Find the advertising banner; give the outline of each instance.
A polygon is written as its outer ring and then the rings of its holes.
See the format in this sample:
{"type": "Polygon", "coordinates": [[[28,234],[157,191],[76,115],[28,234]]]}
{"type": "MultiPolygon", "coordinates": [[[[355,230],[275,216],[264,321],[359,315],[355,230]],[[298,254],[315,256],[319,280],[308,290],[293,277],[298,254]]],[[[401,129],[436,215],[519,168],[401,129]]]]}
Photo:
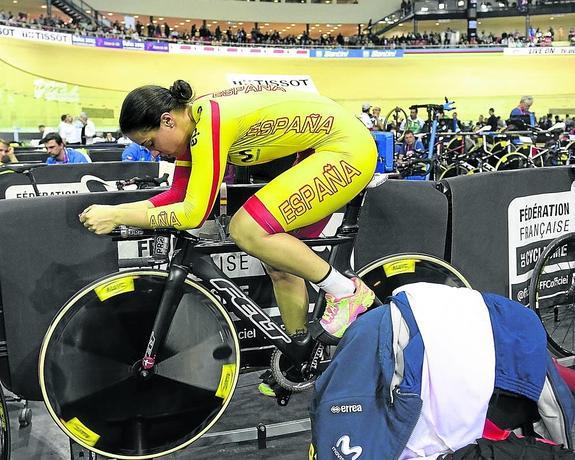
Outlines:
{"type": "Polygon", "coordinates": [[[305,58],[309,57],[309,50],[305,49],[291,48],[287,48],[247,47],[235,47],[217,46],[205,45],[179,44],[169,43],[169,49],[170,53],[180,54],[201,55],[221,55],[230,56],[253,57],[283,57],[292,58],[296,57],[305,58]]]}
{"type": "Polygon", "coordinates": [[[530,47],[526,48],[504,48],[504,54],[512,56],[521,55],[543,55],[547,56],[552,55],[575,55],[575,47],[530,47]]]}
{"type": "MultiPolygon", "coordinates": [[[[575,230],[575,191],[571,191],[523,196],[514,199],[508,206],[509,252],[509,275],[510,297],[526,304],[528,300],[528,289],[533,269],[540,255],[548,244],[554,239],[564,234],[575,230]]],[[[569,265],[565,266],[560,265],[566,255],[559,251],[555,259],[557,263],[556,270],[551,270],[542,279],[540,285],[540,297],[551,295],[563,286],[568,285],[572,269],[569,265]]],[[[561,249],[566,252],[566,247],[561,249]]]]}
{"type": "Polygon", "coordinates": [[[96,37],[96,46],[98,47],[111,48],[119,49],[123,48],[123,41],[120,39],[112,38],[100,37],[96,37]]]}
{"type": "Polygon", "coordinates": [[[129,40],[124,40],[122,41],[123,49],[128,50],[145,50],[145,42],[141,41],[129,40]]]}
{"type": "Polygon", "coordinates": [[[20,28],[5,26],[0,26],[0,37],[5,37],[21,39],[31,41],[37,41],[51,43],[70,44],[72,43],[71,34],[32,29],[20,28]]]}
{"type": "Polygon", "coordinates": [[[288,89],[308,92],[319,93],[310,75],[292,75],[270,74],[228,74],[227,78],[230,85],[236,87],[250,85],[262,86],[275,85],[288,89]]]}
{"type": "Polygon", "coordinates": [[[155,42],[147,41],[145,42],[144,43],[144,49],[148,51],[161,52],[169,52],[169,44],[164,42],[155,42]]]}
{"type": "Polygon", "coordinates": [[[310,52],[310,57],[315,58],[399,58],[404,56],[404,49],[392,50],[362,49],[312,49],[310,52]]]}
{"type": "Polygon", "coordinates": [[[72,38],[72,45],[96,47],[96,37],[84,36],[79,36],[73,35],[72,38]]]}

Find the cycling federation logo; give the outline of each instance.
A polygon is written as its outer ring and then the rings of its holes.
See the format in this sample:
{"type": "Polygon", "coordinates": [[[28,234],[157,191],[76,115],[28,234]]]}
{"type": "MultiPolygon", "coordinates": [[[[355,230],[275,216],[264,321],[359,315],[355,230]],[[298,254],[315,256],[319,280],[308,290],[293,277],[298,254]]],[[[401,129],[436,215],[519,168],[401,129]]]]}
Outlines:
{"type": "Polygon", "coordinates": [[[332,451],[336,457],[340,460],[346,460],[344,456],[353,455],[350,460],[357,460],[361,456],[363,449],[359,446],[350,447],[350,438],[347,434],[338,439],[335,446],[332,447],[332,451]]]}
{"type": "Polygon", "coordinates": [[[358,413],[362,412],[363,411],[362,406],[361,404],[355,404],[351,405],[335,405],[331,406],[330,410],[332,414],[358,413]]]}

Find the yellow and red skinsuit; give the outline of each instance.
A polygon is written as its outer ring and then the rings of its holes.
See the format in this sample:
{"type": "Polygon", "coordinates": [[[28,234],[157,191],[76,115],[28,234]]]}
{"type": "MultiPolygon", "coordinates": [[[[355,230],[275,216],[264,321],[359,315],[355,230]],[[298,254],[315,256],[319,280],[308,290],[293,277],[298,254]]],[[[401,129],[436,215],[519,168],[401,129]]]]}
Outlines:
{"type": "Polygon", "coordinates": [[[193,102],[189,110],[196,123],[189,150],[178,157],[171,189],[152,198],[153,208],[149,209],[147,215],[151,227],[171,227],[186,229],[199,227],[205,221],[214,205],[226,167],[226,162],[240,166],[246,166],[263,163],[302,151],[312,152],[306,158],[272,180],[245,203],[244,207],[268,233],[288,232],[317,224],[346,204],[368,184],[376,168],[377,152],[375,143],[370,133],[361,122],[332,100],[312,93],[288,92],[281,87],[247,85],[200,97],[193,102]]]}

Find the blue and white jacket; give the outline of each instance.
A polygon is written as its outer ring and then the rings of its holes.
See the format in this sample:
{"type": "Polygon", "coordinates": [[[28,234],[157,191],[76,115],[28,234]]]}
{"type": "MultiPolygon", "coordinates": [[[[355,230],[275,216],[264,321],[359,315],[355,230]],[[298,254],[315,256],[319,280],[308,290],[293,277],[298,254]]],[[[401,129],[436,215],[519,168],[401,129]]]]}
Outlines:
{"type": "MultiPolygon", "coordinates": [[[[404,292],[399,292],[385,305],[363,315],[349,328],[341,341],[329,367],[317,381],[310,411],[312,426],[312,447],[318,460],[395,460],[401,458],[414,458],[405,455],[406,446],[420,418],[422,407],[422,378],[426,348],[410,304],[410,297],[404,292]]],[[[575,415],[575,407],[571,393],[559,375],[546,350],[546,335],[539,319],[534,312],[511,300],[495,294],[480,294],[488,312],[487,321],[491,323],[492,341],[495,368],[489,395],[496,388],[516,393],[537,402],[541,418],[534,428],[539,435],[573,449],[571,433],[575,415]]],[[[472,443],[481,435],[462,440],[463,445],[472,443]]],[[[445,329],[446,341],[451,331],[445,329]]],[[[465,354],[469,351],[462,348],[459,353],[465,354]]]]}

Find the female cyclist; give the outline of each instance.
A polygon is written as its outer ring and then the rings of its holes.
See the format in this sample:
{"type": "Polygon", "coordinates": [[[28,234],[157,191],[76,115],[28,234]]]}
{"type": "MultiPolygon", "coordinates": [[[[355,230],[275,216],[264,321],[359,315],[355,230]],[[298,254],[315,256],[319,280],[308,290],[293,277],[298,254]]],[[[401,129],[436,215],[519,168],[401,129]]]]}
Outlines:
{"type": "Polygon", "coordinates": [[[91,205],[80,216],[80,220],[91,232],[104,235],[119,225],[129,225],[144,228],[169,227],[188,229],[200,227],[213,208],[227,163],[244,166],[263,163],[298,152],[302,160],[267,184],[248,200],[230,221],[230,235],[242,250],[262,261],[271,277],[280,312],[288,334],[298,336],[306,331],[308,300],[304,279],[326,291],[326,308],[320,323],[328,334],[340,338],[350,323],[373,304],[374,293],[358,278],[349,279],[338,272],[300,241],[296,236],[318,236],[330,215],[346,204],[368,184],[375,170],[377,155],[376,146],[369,132],[360,121],[332,100],[311,93],[291,92],[280,86],[246,85],[192,99],[192,89],[186,81],[178,80],[168,89],[158,86],[144,86],[131,91],[123,102],[120,117],[120,129],[133,140],[154,152],[177,158],[172,188],[148,200],[113,206],[91,205]]]}

